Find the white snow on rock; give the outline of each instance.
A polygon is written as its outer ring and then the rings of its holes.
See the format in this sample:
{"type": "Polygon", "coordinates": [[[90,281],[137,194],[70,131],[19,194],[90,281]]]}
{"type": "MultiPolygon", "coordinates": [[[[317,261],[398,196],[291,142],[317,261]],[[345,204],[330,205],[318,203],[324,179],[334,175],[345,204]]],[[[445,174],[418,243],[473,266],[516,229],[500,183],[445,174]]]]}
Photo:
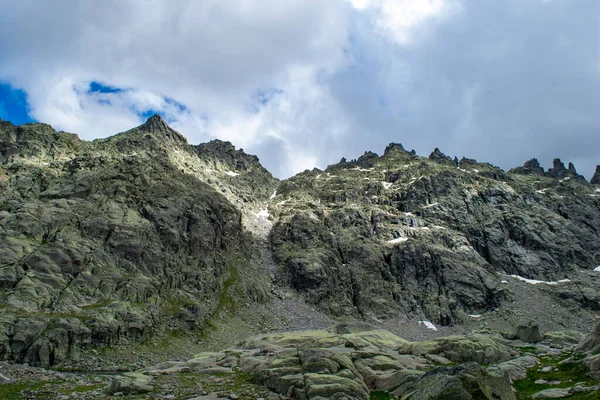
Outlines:
{"type": "Polygon", "coordinates": [[[436,203],[432,203],[424,206],[421,208],[430,208],[435,206],[439,204],[438,202],[434,202],[436,203]]]}
{"type": "Polygon", "coordinates": [[[482,315],[476,314],[471,314],[473,315],[468,315],[469,317],[477,319],[482,317],[482,315]]]}
{"type": "Polygon", "coordinates": [[[268,211],[268,209],[264,209],[255,214],[257,217],[268,218],[270,215],[268,211]]]}
{"type": "Polygon", "coordinates": [[[545,194],[545,193],[547,189],[548,188],[544,188],[546,189],[538,190],[536,192],[541,194],[545,194]]]}
{"type": "Polygon", "coordinates": [[[571,282],[571,280],[569,279],[565,279],[557,281],[545,281],[539,280],[529,279],[516,275],[507,275],[509,276],[524,282],[534,285],[538,284],[557,285],[557,284],[571,282]]]}
{"type": "Polygon", "coordinates": [[[397,238],[387,241],[388,244],[395,244],[407,241],[409,239],[406,237],[401,237],[397,238]]]}
{"type": "Polygon", "coordinates": [[[392,185],[392,183],[388,182],[381,182],[383,186],[385,189],[389,189],[392,185]]]}
{"type": "Polygon", "coordinates": [[[599,266],[595,268],[594,271],[595,272],[600,272],[600,266],[599,266]]]}
{"type": "Polygon", "coordinates": [[[230,171],[226,172],[227,175],[233,177],[235,177],[239,175],[239,174],[232,171],[230,171]]]}
{"type": "Polygon", "coordinates": [[[430,329],[434,331],[438,331],[437,327],[432,323],[428,321],[419,321],[419,324],[424,324],[426,328],[430,329]]]}
{"type": "Polygon", "coordinates": [[[270,197],[270,199],[274,199],[276,197],[277,193],[277,191],[275,190],[270,197]]]}

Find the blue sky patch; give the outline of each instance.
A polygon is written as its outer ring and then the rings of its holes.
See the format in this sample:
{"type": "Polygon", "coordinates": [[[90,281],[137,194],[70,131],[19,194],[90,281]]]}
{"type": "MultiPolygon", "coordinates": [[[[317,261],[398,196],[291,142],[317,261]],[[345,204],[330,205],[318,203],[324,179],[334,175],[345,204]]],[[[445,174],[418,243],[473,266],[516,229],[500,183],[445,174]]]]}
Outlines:
{"type": "Polygon", "coordinates": [[[9,121],[16,125],[32,122],[36,121],[29,116],[29,108],[27,102],[27,97],[25,92],[19,89],[15,89],[11,85],[0,83],[0,118],[3,120],[9,121]]]}
{"type": "Polygon", "coordinates": [[[266,88],[262,89],[259,89],[254,92],[251,98],[251,103],[249,108],[252,113],[257,113],[261,107],[266,105],[276,96],[283,93],[283,90],[278,88],[266,88]]]}
{"type": "Polygon", "coordinates": [[[88,93],[119,93],[123,91],[123,89],[102,84],[102,83],[96,81],[92,81],[89,86],[88,93]]]}

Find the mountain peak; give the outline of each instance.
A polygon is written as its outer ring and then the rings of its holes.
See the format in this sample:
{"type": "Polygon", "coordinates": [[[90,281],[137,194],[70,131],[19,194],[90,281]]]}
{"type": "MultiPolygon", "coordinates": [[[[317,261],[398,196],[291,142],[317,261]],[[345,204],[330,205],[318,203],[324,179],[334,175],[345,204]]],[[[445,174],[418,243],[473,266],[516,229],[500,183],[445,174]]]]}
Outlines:
{"type": "Polygon", "coordinates": [[[161,138],[167,138],[179,143],[187,143],[186,138],[178,132],[173,129],[164,121],[160,115],[155,114],[148,118],[146,122],[138,127],[139,132],[150,133],[161,138]]]}
{"type": "Polygon", "coordinates": [[[153,116],[149,117],[145,123],[139,127],[140,130],[146,132],[162,132],[167,131],[171,129],[168,125],[162,118],[159,114],[154,114],[153,116]]]}

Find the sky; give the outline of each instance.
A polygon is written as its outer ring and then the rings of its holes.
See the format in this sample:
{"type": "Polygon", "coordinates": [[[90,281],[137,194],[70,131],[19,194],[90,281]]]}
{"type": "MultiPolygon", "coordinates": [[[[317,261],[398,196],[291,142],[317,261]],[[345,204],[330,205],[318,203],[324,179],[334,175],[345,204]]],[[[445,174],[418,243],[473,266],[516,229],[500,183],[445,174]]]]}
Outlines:
{"type": "Polygon", "coordinates": [[[86,1],[0,0],[0,118],[19,124],[37,120],[89,140],[121,132],[143,123],[148,116],[157,113],[195,145],[219,137],[256,156],[276,176],[283,179],[306,169],[323,168],[343,158],[356,158],[368,150],[381,154],[388,143],[396,141],[426,157],[436,146],[448,155],[472,158],[509,169],[535,156],[546,169],[556,157],[573,162],[580,173],[590,178],[600,160],[600,2],[596,0],[121,0],[86,1]]]}

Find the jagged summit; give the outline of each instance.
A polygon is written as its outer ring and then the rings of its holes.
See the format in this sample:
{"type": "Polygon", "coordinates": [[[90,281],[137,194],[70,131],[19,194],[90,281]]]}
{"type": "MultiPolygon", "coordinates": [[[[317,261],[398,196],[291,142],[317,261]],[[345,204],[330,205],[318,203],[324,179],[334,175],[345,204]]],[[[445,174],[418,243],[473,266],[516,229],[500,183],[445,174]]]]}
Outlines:
{"type": "Polygon", "coordinates": [[[600,165],[597,165],[596,168],[595,172],[591,180],[590,181],[591,184],[600,184],[600,165]]]}
{"type": "Polygon", "coordinates": [[[266,170],[260,163],[259,158],[255,155],[248,154],[242,149],[237,149],[231,142],[215,139],[208,142],[193,146],[199,157],[204,158],[208,158],[212,160],[217,160],[227,166],[233,171],[242,171],[259,170],[271,177],[271,173],[266,170]]]}
{"type": "Polygon", "coordinates": [[[585,181],[585,178],[577,173],[576,169],[573,163],[569,162],[568,164],[568,168],[566,168],[563,162],[558,158],[553,159],[553,167],[547,170],[547,175],[556,179],[573,178],[581,181],[585,181]]]}
{"type": "Polygon", "coordinates": [[[145,123],[136,128],[139,132],[155,134],[156,135],[167,138],[179,143],[183,143],[187,144],[187,139],[182,135],[178,132],[173,129],[164,121],[160,115],[154,114],[153,116],[149,117],[145,123]]]}
{"type": "Polygon", "coordinates": [[[449,156],[445,155],[440,149],[436,147],[433,152],[429,155],[429,159],[435,162],[442,163],[454,163],[453,159],[449,156]]]}
{"type": "Polygon", "coordinates": [[[514,168],[508,171],[510,173],[514,173],[524,175],[538,175],[542,176],[545,174],[544,170],[540,165],[539,161],[535,158],[533,158],[525,162],[523,166],[514,168]]]}
{"type": "Polygon", "coordinates": [[[145,123],[138,128],[142,131],[149,132],[156,132],[167,131],[171,129],[168,125],[162,118],[159,114],[154,114],[153,116],[149,117],[145,123]]]}

